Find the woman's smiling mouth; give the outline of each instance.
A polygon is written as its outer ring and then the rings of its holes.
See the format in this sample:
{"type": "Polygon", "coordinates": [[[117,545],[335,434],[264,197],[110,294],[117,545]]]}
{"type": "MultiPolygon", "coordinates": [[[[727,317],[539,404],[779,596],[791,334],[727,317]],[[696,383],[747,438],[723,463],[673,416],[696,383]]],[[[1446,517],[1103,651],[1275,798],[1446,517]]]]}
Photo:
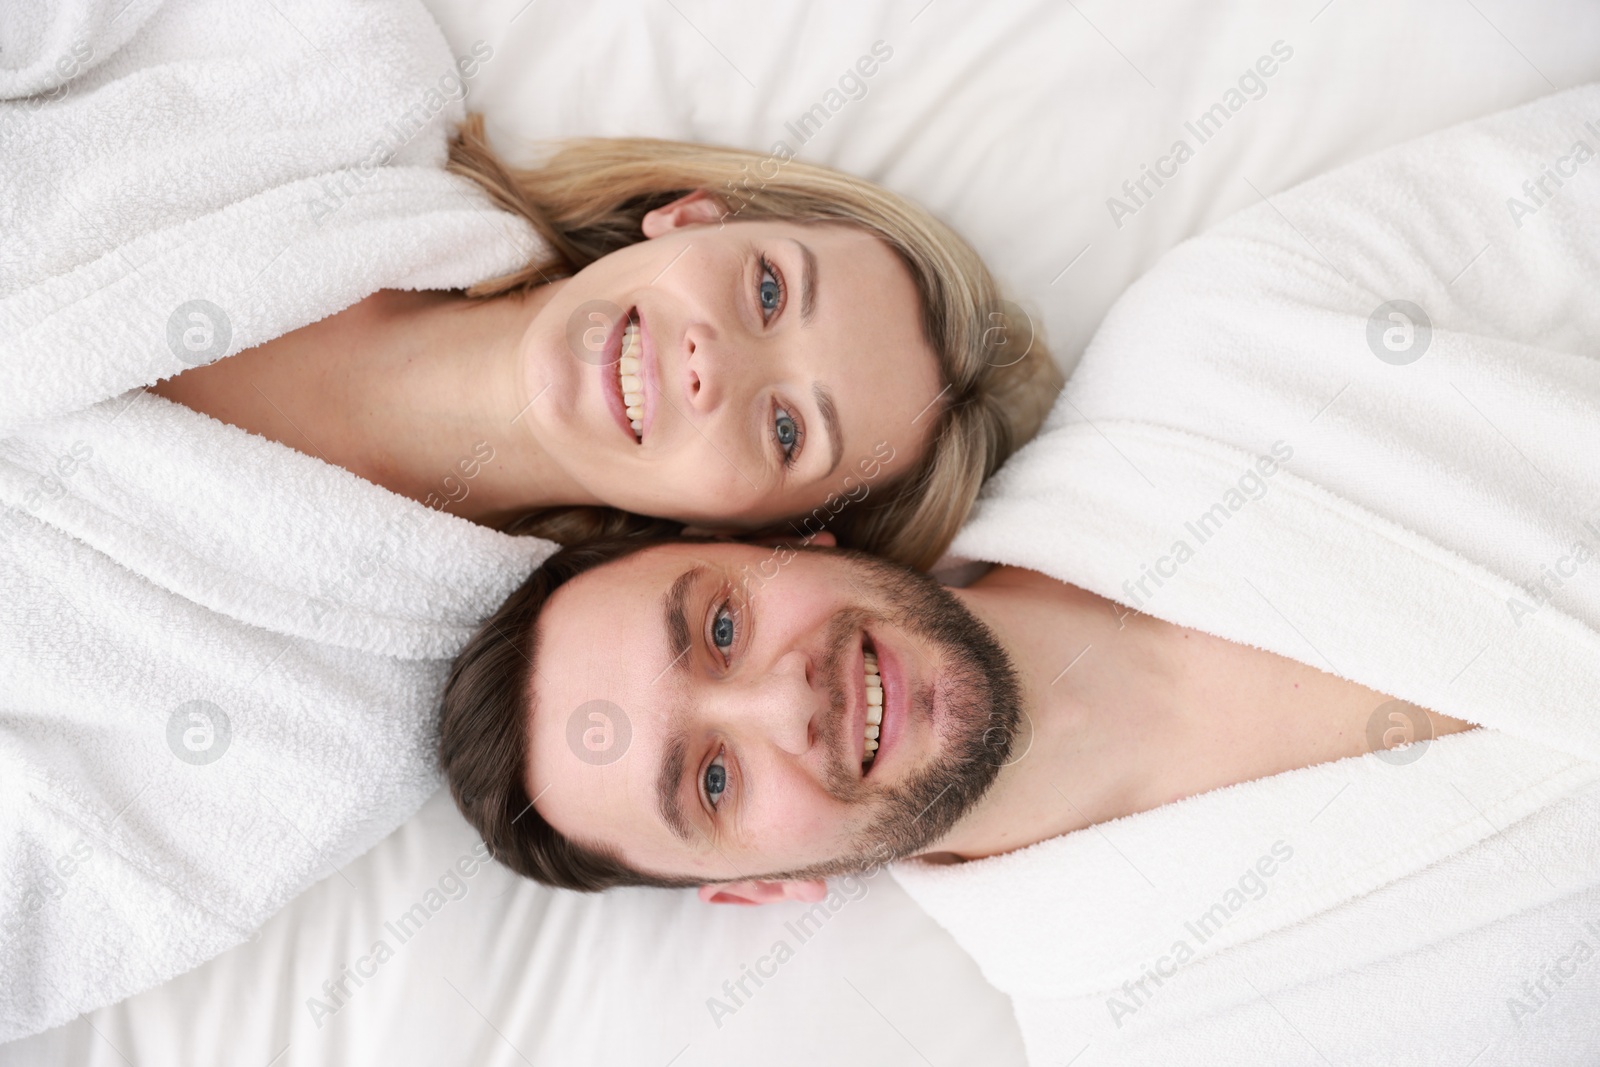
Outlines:
{"type": "Polygon", "coordinates": [[[642,345],[637,321],[630,315],[624,328],[617,370],[620,391],[625,411],[636,438],[642,439],[642,423],[644,398],[644,387],[641,371],[642,345]]]}
{"type": "Polygon", "coordinates": [[[606,361],[599,365],[602,389],[606,404],[616,422],[635,444],[642,444],[644,424],[644,390],[642,370],[643,356],[642,336],[635,308],[630,308],[612,329],[606,343],[606,361]]]}
{"type": "Polygon", "coordinates": [[[651,425],[654,406],[654,394],[659,392],[654,353],[639,307],[629,309],[613,330],[607,342],[608,360],[601,365],[602,385],[607,405],[615,419],[635,444],[641,444],[651,425]]]}

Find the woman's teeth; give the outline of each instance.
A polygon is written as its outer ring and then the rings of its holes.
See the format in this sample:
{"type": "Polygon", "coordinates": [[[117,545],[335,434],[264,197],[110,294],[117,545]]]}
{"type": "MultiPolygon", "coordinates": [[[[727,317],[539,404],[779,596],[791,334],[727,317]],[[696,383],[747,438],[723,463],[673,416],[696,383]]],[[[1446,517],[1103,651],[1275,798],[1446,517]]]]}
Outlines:
{"type": "Polygon", "coordinates": [[[644,397],[640,357],[642,347],[639,338],[639,326],[631,320],[624,329],[621,354],[618,364],[618,371],[625,410],[636,437],[641,435],[644,397]]]}
{"type": "Polygon", "coordinates": [[[883,692],[876,655],[872,652],[865,652],[865,691],[867,700],[865,734],[865,755],[864,766],[870,766],[875,759],[875,754],[879,746],[879,736],[883,713],[883,692]]]}

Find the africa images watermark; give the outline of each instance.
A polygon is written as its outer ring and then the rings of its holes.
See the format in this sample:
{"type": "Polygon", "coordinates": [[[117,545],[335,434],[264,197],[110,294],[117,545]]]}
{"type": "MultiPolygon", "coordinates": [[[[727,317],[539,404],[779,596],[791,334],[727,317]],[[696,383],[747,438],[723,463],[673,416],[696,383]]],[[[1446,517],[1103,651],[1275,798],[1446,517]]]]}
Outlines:
{"type": "MultiPolygon", "coordinates": [[[[860,459],[852,472],[843,478],[838,492],[830,492],[823,502],[804,516],[791,520],[789,527],[800,539],[800,544],[807,545],[847,508],[860,505],[868,498],[874,481],[899,453],[891,442],[883,439],[875,444],[871,454],[860,459]]],[[[983,312],[976,326],[989,365],[1002,368],[1017,364],[1030,353],[1038,333],[1031,316],[1017,304],[1003,299],[998,307],[983,312]]],[[[745,593],[756,591],[775,578],[796,555],[793,546],[780,543],[769,556],[754,567],[746,565],[740,571],[740,588],[745,593]]],[[[917,418],[937,404],[946,392],[942,389],[917,418]]]]}
{"type": "Polygon", "coordinates": [[[232,728],[230,719],[219,706],[208,700],[194,699],[177,706],[169,713],[165,733],[169,749],[179,760],[194,766],[202,766],[218,761],[231,746],[232,728]]]}
{"type": "Polygon", "coordinates": [[[1117,616],[1123,620],[1128,613],[1140,613],[1168,579],[1174,578],[1182,567],[1238,513],[1250,502],[1261,499],[1269,490],[1268,480],[1294,455],[1293,447],[1279,439],[1272,444],[1269,455],[1258,455],[1252,467],[1245,469],[1216,503],[1184,523],[1185,532],[1193,539],[1180,537],[1172,544],[1167,553],[1157,558],[1153,564],[1142,565],[1139,577],[1125,580],[1122,587],[1130,607],[1117,616]]]}
{"type": "MultiPolygon", "coordinates": [[[[353,589],[374,576],[440,512],[463,502],[470,494],[470,483],[495,456],[495,449],[488,441],[474,442],[469,453],[458,458],[420,502],[427,510],[406,508],[395,521],[385,526],[382,535],[336,580],[320,579],[317,597],[309,605],[313,625],[318,625],[334,604],[346,600],[353,589]]],[[[226,309],[205,298],[191,298],[178,303],[166,316],[166,347],[186,366],[197,367],[215,362],[229,355],[233,340],[232,321],[226,309]]]]}
{"type": "MultiPolygon", "coordinates": [[[[896,456],[896,450],[887,440],[875,444],[872,454],[858,461],[856,472],[845,476],[840,486],[841,492],[830,492],[823,502],[805,516],[790,522],[790,528],[799,536],[799,544],[808,545],[846,508],[866,500],[871,491],[871,483],[896,456]]],[[[796,558],[797,553],[793,544],[778,544],[767,557],[753,567],[747,563],[740,569],[738,583],[743,601],[775,579],[784,567],[796,558]]]]}
{"type": "Polygon", "coordinates": [[[429,86],[418,101],[384,126],[382,134],[373,140],[365,157],[355,166],[325,177],[319,182],[320,196],[306,203],[312,219],[318,223],[338,210],[382,167],[421,131],[451,101],[463,99],[467,93],[469,81],[479,73],[481,65],[493,58],[494,49],[481,39],[472,44],[469,53],[456,58],[454,68],[439,77],[436,86],[429,86]]]}
{"type": "MultiPolygon", "coordinates": [[[[628,751],[632,734],[630,718],[622,707],[607,699],[592,699],[574,708],[566,722],[567,748],[582,762],[598,766],[608,765],[622,758],[628,751]]],[[[800,538],[799,545],[809,544],[828,522],[849,506],[865,500],[870,492],[871,482],[895,456],[895,449],[887,442],[880,442],[870,457],[862,459],[856,467],[861,479],[854,487],[855,474],[847,475],[841,486],[843,493],[830,493],[824,502],[799,522],[806,528],[790,524],[800,538]]],[[[737,579],[736,592],[731,601],[740,607],[749,604],[754,594],[776,579],[784,568],[798,556],[794,543],[779,543],[759,564],[742,566],[737,579]]]]}
{"type": "Polygon", "coordinates": [[[1176,178],[1182,165],[1195,156],[1198,149],[1216,136],[1230,119],[1250,102],[1260,100],[1268,91],[1267,79],[1278,72],[1280,64],[1287,63],[1294,54],[1293,47],[1281,39],[1272,43],[1269,54],[1263,54],[1238,77],[1237,88],[1226,89],[1220,100],[1191,121],[1184,121],[1184,129],[1194,137],[1193,146],[1187,136],[1175,140],[1166,154],[1159,157],[1151,164],[1141,164],[1139,175],[1123,182],[1121,190],[1125,198],[1107,197],[1106,206],[1116,228],[1121,229],[1127,218],[1135,215],[1150,203],[1166,182],[1176,178]]]}
{"type": "Polygon", "coordinates": [[[578,705],[568,717],[566,737],[570,751],[581,761],[596,766],[608,765],[622,758],[628,750],[631,740],[631,721],[621,707],[606,699],[594,699],[578,705]]]}
{"type": "Polygon", "coordinates": [[[1506,606],[1514,623],[1520,627],[1524,618],[1532,615],[1549,603],[1560,589],[1596,557],[1600,540],[1600,527],[1592,520],[1584,520],[1582,528],[1594,537],[1594,541],[1585,538],[1575,541],[1567,552],[1552,562],[1541,567],[1538,581],[1522,588],[1527,599],[1515,596],[1506,597],[1506,606]]]}
{"type": "Polygon", "coordinates": [[[1513,995],[1506,998],[1506,1006],[1514,1025],[1520,1028],[1526,1020],[1539,1012],[1553,1000],[1557,991],[1597,954],[1595,945],[1600,944],[1600,923],[1592,919],[1585,922],[1581,928],[1582,932],[1570,948],[1546,964],[1534,978],[1522,981],[1520,990],[1521,996],[1513,995]]]}
{"type": "Polygon", "coordinates": [[[1148,1006],[1155,995],[1151,985],[1158,989],[1196,955],[1196,946],[1203,945],[1243,910],[1248,902],[1263,899],[1269,891],[1268,881],[1294,854],[1293,848],[1280,838],[1223,893],[1220,899],[1194,919],[1184,923],[1185,936],[1176,937],[1167,953],[1143,967],[1140,975],[1123,983],[1119,993],[1107,997],[1106,1006],[1116,1027],[1120,1029],[1126,1019],[1148,1006]]]}
{"type": "Polygon", "coordinates": [[[1366,734],[1367,748],[1380,761],[1393,766],[1405,766],[1422,758],[1434,738],[1433,723],[1425,709],[1406,701],[1395,699],[1379,705],[1369,717],[1366,734]]]}
{"type": "Polygon", "coordinates": [[[396,956],[397,949],[416,936],[429,921],[449,904],[467,896],[469,880],[492,861],[492,854],[487,844],[480,841],[471,851],[458,857],[421,896],[413,905],[382,925],[387,936],[379,937],[367,952],[341,968],[337,975],[324,981],[320,996],[312,995],[306,999],[306,1008],[317,1028],[322,1028],[328,1018],[340,1012],[353,999],[352,983],[357,990],[376,975],[380,967],[396,956]]]}
{"type": "Polygon", "coordinates": [[[50,471],[38,476],[31,488],[23,494],[19,502],[0,511],[0,544],[9,541],[25,516],[38,512],[46,503],[60,498],[68,492],[67,481],[94,457],[93,446],[79,439],[57,458],[50,471]]]}
{"type": "MultiPolygon", "coordinates": [[[[58,101],[73,93],[80,83],[73,81],[80,74],[97,58],[92,44],[86,39],[80,38],[72,43],[68,50],[57,57],[54,68],[61,81],[51,89],[38,92],[18,99],[7,101],[7,113],[21,114],[25,112],[35,112],[54,101],[58,101]]],[[[13,122],[7,121],[0,124],[0,147],[11,148],[13,122]]]]}
{"type": "Polygon", "coordinates": [[[749,1003],[766,982],[776,977],[780,968],[797,955],[797,949],[815,938],[829,920],[848,905],[864,898],[870,890],[868,880],[878,875],[886,861],[886,852],[880,844],[879,858],[862,872],[841,877],[830,882],[828,894],[793,920],[785,921],[782,928],[787,936],[778,938],[752,965],[741,963],[739,976],[723,981],[721,995],[706,998],[706,1007],[717,1029],[721,1029],[726,1018],[735,1014],[749,1003]]]}
{"type": "Polygon", "coordinates": [[[1394,366],[1407,366],[1420,360],[1430,346],[1433,331],[1431,319],[1420,306],[1409,300],[1389,300],[1375,308],[1367,320],[1366,339],[1369,350],[1380,360],[1394,366]]]}
{"type": "Polygon", "coordinates": [[[19,906],[6,915],[4,926],[0,928],[0,946],[8,945],[22,930],[24,926],[50,903],[62,899],[69,892],[71,879],[95,856],[94,846],[87,840],[81,838],[42,867],[44,878],[33,879],[21,899],[19,906]]]}
{"type": "Polygon", "coordinates": [[[495,456],[495,450],[488,441],[474,442],[470,453],[458,459],[438,483],[438,490],[430,490],[421,502],[427,510],[406,508],[396,521],[385,526],[382,537],[335,581],[320,579],[318,598],[309,605],[313,623],[318,624],[334,604],[346,601],[352,590],[378,573],[418,534],[424,524],[435,519],[436,513],[445,511],[449,505],[458,505],[470,495],[470,483],[495,456]]]}
{"type": "Polygon", "coordinates": [[[784,129],[798,143],[792,147],[788,140],[781,138],[775,141],[768,155],[752,166],[747,163],[741,170],[741,178],[729,178],[720,194],[727,208],[720,223],[738,216],[757,194],[781,173],[783,167],[797,156],[799,149],[819,134],[826,123],[850,102],[864,99],[869,93],[869,81],[892,57],[895,51],[884,40],[876,40],[868,53],[861,55],[852,67],[846,68],[833,88],[828,89],[819,100],[794,120],[785,122],[784,129]]]}
{"type": "MultiPolygon", "coordinates": [[[[1556,198],[1565,184],[1562,178],[1571,179],[1577,176],[1579,168],[1595,157],[1596,151],[1587,140],[1579,136],[1566,152],[1541,170],[1537,176],[1522,183],[1521,191],[1526,200],[1513,195],[1507,198],[1506,204],[1510,217],[1517,229],[1521,229],[1526,219],[1539,213],[1541,209],[1556,198]],[[1549,187],[1549,183],[1555,184],[1553,189],[1549,187]]],[[[1591,119],[1583,126],[1583,132],[1600,143],[1600,125],[1591,119]]]]}

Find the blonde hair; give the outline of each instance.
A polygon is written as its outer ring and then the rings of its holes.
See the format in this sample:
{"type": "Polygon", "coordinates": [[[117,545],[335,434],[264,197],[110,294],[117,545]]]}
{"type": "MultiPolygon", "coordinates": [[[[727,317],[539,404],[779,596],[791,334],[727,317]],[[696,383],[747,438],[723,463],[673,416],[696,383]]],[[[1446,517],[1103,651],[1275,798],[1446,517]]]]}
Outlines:
{"type": "MultiPolygon", "coordinates": [[[[623,247],[641,241],[643,215],[697,189],[713,195],[732,218],[851,225],[883,239],[908,268],[921,300],[923,332],[936,357],[944,387],[922,458],[890,486],[872,486],[861,500],[815,511],[841,543],[924,569],[938,560],[967,516],[982,483],[1018,447],[1034,435],[1060,388],[1062,376],[1030,322],[1017,322],[1019,310],[1001,298],[997,285],[976,252],[949,228],[909,201],[862,179],[796,160],[735,149],[654,139],[586,139],[563,142],[541,165],[525,169],[506,165],[486,141],[481,115],[473,113],[463,122],[451,146],[448,169],[475,181],[501,207],[527,220],[549,248],[547,258],[467,289],[468,297],[490,297],[531,288],[570,274],[623,247]],[[1033,342],[1019,357],[1010,339],[1023,333],[1033,342]]],[[[521,518],[507,529],[566,543],[621,533],[675,531],[679,525],[607,508],[550,508],[521,518]]]]}

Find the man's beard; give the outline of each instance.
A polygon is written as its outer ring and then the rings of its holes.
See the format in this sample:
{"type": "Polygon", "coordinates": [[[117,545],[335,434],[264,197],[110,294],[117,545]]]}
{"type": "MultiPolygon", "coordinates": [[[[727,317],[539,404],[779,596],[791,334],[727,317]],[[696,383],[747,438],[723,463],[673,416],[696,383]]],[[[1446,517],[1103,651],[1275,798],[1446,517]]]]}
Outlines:
{"type": "MultiPolygon", "coordinates": [[[[881,599],[882,613],[858,610],[843,611],[830,626],[826,684],[835,704],[823,742],[840,757],[831,761],[827,789],[838,799],[858,805],[865,825],[846,854],[802,869],[764,876],[769,880],[796,880],[858,873],[916,853],[944,836],[982,797],[1006,763],[1020,718],[1020,690],[1013,665],[991,630],[935,579],[864,553],[835,549],[818,549],[839,558],[854,586],[881,599]],[[861,626],[874,623],[926,641],[939,661],[938,696],[943,700],[944,720],[937,730],[941,743],[935,760],[899,785],[885,788],[847,773],[855,741],[836,736],[843,723],[846,687],[860,680],[842,678],[850,646],[861,626]]],[[[935,694],[931,688],[905,694],[912,713],[932,723],[935,694]]]]}

